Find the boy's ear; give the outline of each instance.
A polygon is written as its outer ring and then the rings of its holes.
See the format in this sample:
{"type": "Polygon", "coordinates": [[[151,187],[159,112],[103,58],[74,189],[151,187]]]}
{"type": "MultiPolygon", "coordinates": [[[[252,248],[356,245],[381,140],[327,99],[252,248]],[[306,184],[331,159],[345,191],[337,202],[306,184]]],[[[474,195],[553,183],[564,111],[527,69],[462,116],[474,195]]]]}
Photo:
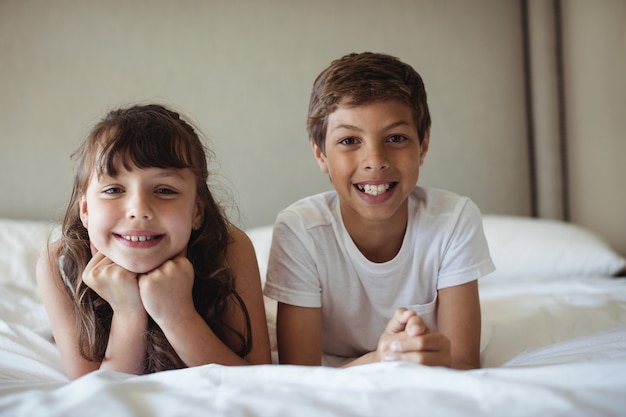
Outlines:
{"type": "Polygon", "coordinates": [[[310,137],[310,142],[314,155],[319,166],[322,172],[327,174],[329,173],[326,161],[326,157],[322,150],[318,147],[315,141],[311,138],[310,137]]]}
{"type": "Polygon", "coordinates": [[[424,137],[420,146],[420,167],[424,162],[425,158],[429,148],[430,132],[430,128],[425,132],[424,137]]]}

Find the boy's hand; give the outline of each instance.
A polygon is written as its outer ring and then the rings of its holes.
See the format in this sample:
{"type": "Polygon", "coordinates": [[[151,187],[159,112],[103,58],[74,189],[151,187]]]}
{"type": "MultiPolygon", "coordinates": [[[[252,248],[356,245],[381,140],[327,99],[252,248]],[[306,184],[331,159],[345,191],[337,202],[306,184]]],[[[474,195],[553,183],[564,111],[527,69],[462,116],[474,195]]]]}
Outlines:
{"type": "Polygon", "coordinates": [[[440,333],[430,331],[420,317],[413,311],[402,308],[398,308],[389,323],[379,341],[376,354],[379,361],[387,361],[402,360],[432,366],[451,366],[450,340],[440,333]]]}
{"type": "Polygon", "coordinates": [[[144,306],[149,315],[163,328],[164,320],[180,323],[181,318],[196,313],[193,301],[192,292],[194,280],[194,271],[191,263],[186,256],[181,254],[174,258],[165,262],[154,270],[139,276],[139,289],[144,306]]]}
{"type": "Polygon", "coordinates": [[[134,310],[143,309],[142,303],[139,292],[139,288],[137,280],[137,274],[129,271],[116,264],[100,252],[94,250],[94,255],[88,263],[83,271],[82,278],[83,282],[109,303],[114,312],[118,312],[124,310],[134,310]]]}

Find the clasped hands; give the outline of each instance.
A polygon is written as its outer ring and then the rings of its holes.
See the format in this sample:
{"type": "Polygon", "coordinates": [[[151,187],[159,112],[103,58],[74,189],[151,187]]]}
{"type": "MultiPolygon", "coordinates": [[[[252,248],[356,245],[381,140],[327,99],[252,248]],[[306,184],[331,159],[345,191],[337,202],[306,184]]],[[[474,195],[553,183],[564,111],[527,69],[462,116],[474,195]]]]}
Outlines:
{"type": "Polygon", "coordinates": [[[389,321],[385,330],[379,339],[375,354],[378,361],[407,361],[425,365],[450,367],[452,362],[449,339],[445,336],[428,328],[422,319],[414,311],[399,307],[395,312],[393,318],[389,321]]]}
{"type": "Polygon", "coordinates": [[[192,291],[194,279],[194,271],[191,262],[182,254],[166,261],[154,270],[140,274],[129,271],[115,263],[100,252],[96,252],[88,263],[82,275],[83,282],[108,302],[115,313],[146,311],[158,324],[163,320],[172,320],[186,313],[185,307],[194,309],[193,304],[192,291]]]}

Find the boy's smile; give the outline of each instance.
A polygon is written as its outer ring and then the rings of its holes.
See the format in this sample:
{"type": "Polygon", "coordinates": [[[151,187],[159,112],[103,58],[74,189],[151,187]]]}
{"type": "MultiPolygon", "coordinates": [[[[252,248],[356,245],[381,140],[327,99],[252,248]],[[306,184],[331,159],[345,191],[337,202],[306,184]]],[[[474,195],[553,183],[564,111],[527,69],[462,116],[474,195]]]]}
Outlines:
{"type": "Polygon", "coordinates": [[[376,196],[385,192],[398,183],[382,183],[380,184],[366,183],[363,184],[355,184],[358,189],[366,194],[376,196]]]}
{"type": "Polygon", "coordinates": [[[342,216],[347,229],[366,227],[388,227],[392,224],[406,226],[406,207],[407,197],[416,185],[419,175],[419,168],[423,162],[428,149],[429,138],[427,134],[421,145],[410,107],[397,99],[354,106],[341,106],[328,116],[324,152],[312,142],[314,153],[322,171],[328,173],[339,196],[342,216]]]}

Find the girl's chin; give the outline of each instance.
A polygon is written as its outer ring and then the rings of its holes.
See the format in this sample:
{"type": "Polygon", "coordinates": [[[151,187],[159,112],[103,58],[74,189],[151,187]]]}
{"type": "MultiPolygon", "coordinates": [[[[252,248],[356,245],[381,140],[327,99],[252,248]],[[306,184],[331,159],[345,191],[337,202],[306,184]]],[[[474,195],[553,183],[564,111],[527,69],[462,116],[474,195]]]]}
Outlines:
{"type": "Polygon", "coordinates": [[[141,274],[145,274],[155,269],[156,268],[124,268],[126,269],[130,272],[140,275],[141,274]]]}
{"type": "Polygon", "coordinates": [[[155,269],[163,263],[154,264],[154,263],[145,264],[143,263],[125,261],[123,260],[117,261],[113,260],[113,262],[130,272],[137,274],[145,274],[155,269]]]}

